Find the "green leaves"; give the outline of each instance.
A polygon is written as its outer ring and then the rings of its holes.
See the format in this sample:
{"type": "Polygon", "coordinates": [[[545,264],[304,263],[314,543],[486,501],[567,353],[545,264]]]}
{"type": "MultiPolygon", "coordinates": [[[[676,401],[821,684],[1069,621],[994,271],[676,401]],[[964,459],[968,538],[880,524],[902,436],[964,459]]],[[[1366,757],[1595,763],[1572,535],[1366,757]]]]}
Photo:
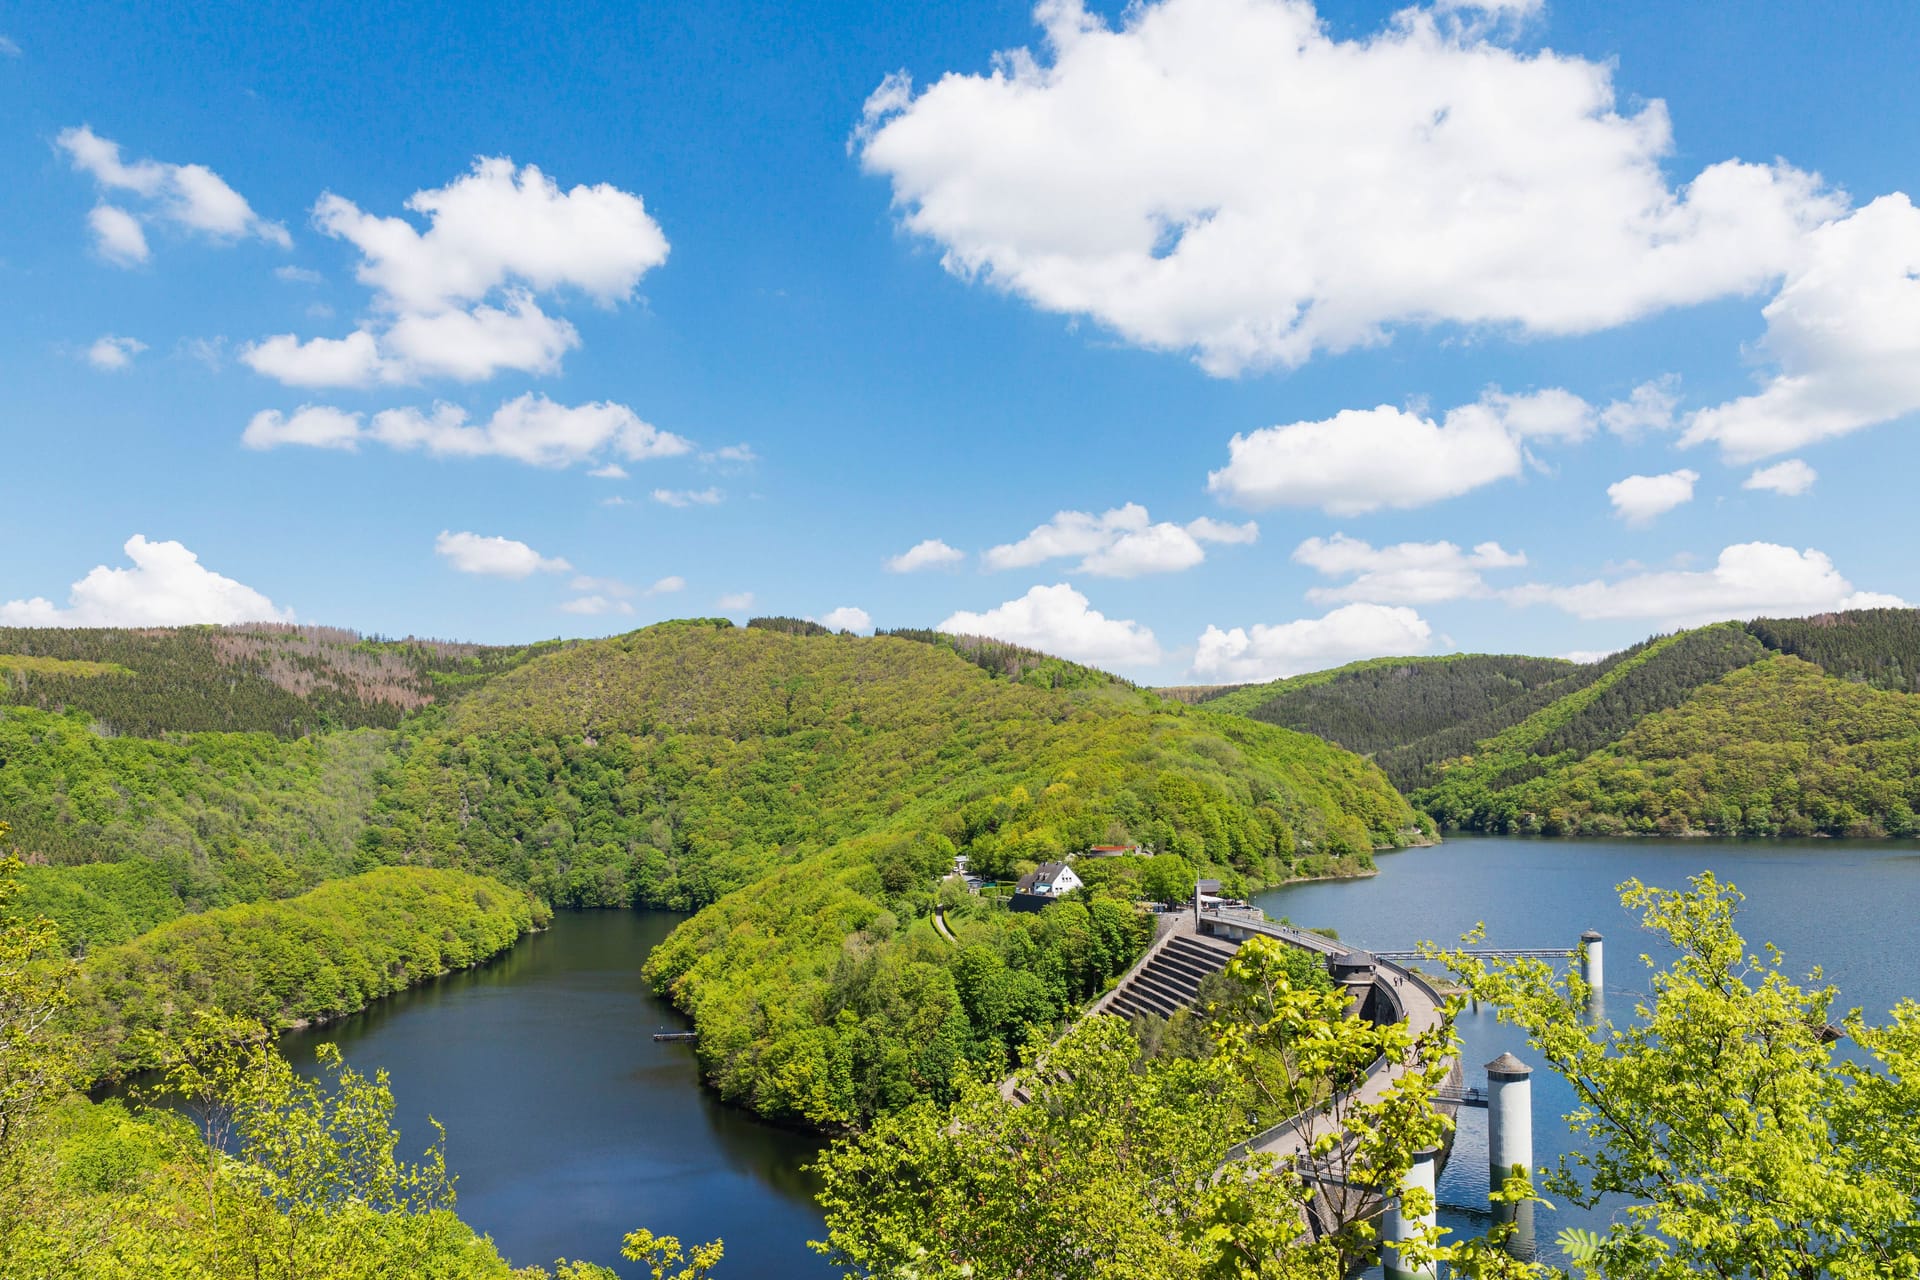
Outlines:
{"type": "Polygon", "coordinates": [[[1571,1240],[1582,1266],[1606,1276],[1912,1276],[1920,1273],[1920,1241],[1912,1224],[1920,1142],[1914,1138],[1915,1009],[1904,1005],[1887,1028],[1870,1027],[1854,1012],[1847,1024],[1878,1065],[1840,1059],[1826,1030],[1836,992],[1829,985],[1799,985],[1782,970],[1779,953],[1751,954],[1734,926],[1738,892],[1703,872],[1683,894],[1626,882],[1621,899],[1680,955],[1670,967],[1652,972],[1652,996],[1629,1027],[1589,1023],[1577,977],[1559,977],[1542,961],[1484,962],[1464,953],[1440,953],[1475,997],[1497,1004],[1551,1066],[1571,1082],[1579,1104],[1568,1119],[1587,1144],[1545,1179],[1547,1187],[1576,1205],[1593,1206],[1605,1195],[1629,1201],[1604,1236],[1571,1240]]]}

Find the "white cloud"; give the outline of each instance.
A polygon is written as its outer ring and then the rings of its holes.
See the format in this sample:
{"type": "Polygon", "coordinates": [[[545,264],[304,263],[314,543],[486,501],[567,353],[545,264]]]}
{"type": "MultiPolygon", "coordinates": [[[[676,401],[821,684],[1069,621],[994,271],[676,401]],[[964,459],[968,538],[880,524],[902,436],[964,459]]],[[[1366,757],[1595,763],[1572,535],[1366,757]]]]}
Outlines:
{"type": "Polygon", "coordinates": [[[381,355],[374,335],[362,329],[341,339],[317,338],[302,342],[292,334],[277,335],[242,347],[238,356],[254,371],[290,386],[314,388],[339,386],[366,387],[380,381],[391,366],[381,355]]]}
{"type": "Polygon", "coordinates": [[[645,594],[651,596],[673,593],[683,590],[686,585],[685,579],[677,575],[670,575],[656,580],[647,590],[645,594]]]}
{"type": "Polygon", "coordinates": [[[274,269],[275,277],[285,282],[291,283],[317,285],[324,282],[324,278],[318,270],[294,265],[283,265],[274,269]]]}
{"type": "Polygon", "coordinates": [[[0,603],[0,625],[83,627],[115,626],[134,627],[293,620],[292,610],[278,607],[264,594],[203,567],[195,554],[176,541],[151,541],[136,533],[123,546],[132,568],[98,566],[72,585],[67,606],[62,608],[41,597],[0,603]]]}
{"type": "Polygon", "coordinates": [[[885,563],[885,568],[892,573],[909,573],[928,569],[950,567],[958,564],[965,559],[966,554],[938,539],[927,539],[916,544],[905,552],[889,558],[885,563]]]}
{"type": "Polygon", "coordinates": [[[697,505],[717,505],[724,501],[725,494],[720,489],[710,487],[702,490],[674,490],[659,488],[653,490],[651,496],[653,500],[664,505],[681,509],[697,505]]]}
{"type": "Polygon", "coordinates": [[[533,466],[557,469],[607,459],[595,474],[607,474],[607,467],[626,474],[609,456],[633,462],[684,454],[693,448],[688,441],[644,422],[626,406],[606,401],[567,407],[530,392],[500,405],[485,423],[470,424],[464,408],[440,402],[429,414],[411,407],[378,412],[363,426],[361,415],[325,406],[304,405],[289,419],[274,410],[256,414],[243,435],[243,443],[260,450],[289,444],[352,449],[364,441],[404,451],[420,450],[439,457],[501,457],[533,466]]]}
{"type": "Polygon", "coordinates": [[[361,415],[322,405],[303,405],[288,416],[272,409],[256,413],[243,431],[242,442],[248,449],[265,450],[285,446],[300,446],[355,451],[362,436],[361,415]]]}
{"type": "Polygon", "coordinates": [[[628,479],[628,473],[625,468],[616,463],[610,462],[594,468],[587,473],[591,476],[596,478],[613,479],[628,479]]]}
{"type": "Polygon", "coordinates": [[[1790,459],[1780,463],[1756,469],[1743,484],[1744,489],[1770,491],[1786,496],[1797,496],[1809,490],[1818,478],[1816,470],[1800,459],[1790,459]]]}
{"type": "Polygon", "coordinates": [[[755,602],[755,596],[752,591],[721,595],[716,602],[718,607],[731,612],[749,610],[755,602]]]}
{"type": "Polygon", "coordinates": [[[1748,462],[1920,412],[1920,213],[1903,193],[1885,196],[1805,237],[1803,254],[1763,313],[1768,324],[1762,345],[1779,369],[1759,393],[1695,413],[1682,437],[1683,446],[1715,441],[1728,461],[1748,462]]]}
{"type": "Polygon", "coordinates": [[[22,47],[15,40],[8,36],[0,34],[0,55],[17,58],[23,55],[22,47]]]}
{"type": "Polygon", "coordinates": [[[982,555],[983,564],[989,571],[1028,567],[1053,558],[1079,556],[1078,571],[1100,576],[1129,577],[1188,569],[1204,561],[1203,541],[1244,544],[1257,540],[1258,529],[1256,524],[1232,525],[1203,517],[1185,526],[1165,522],[1154,524],[1145,507],[1131,503],[1096,516],[1088,512],[1062,511],[1015,543],[995,546],[982,555]]]}
{"type": "Polygon", "coordinates": [[[1698,473],[1688,469],[1657,475],[1632,475],[1610,485],[1606,490],[1616,516],[1631,526],[1644,527],[1661,515],[1691,501],[1694,496],[1694,487],[1700,478],[1698,473]]]}
{"type": "Polygon", "coordinates": [[[94,368],[108,372],[124,370],[130,366],[135,355],[148,349],[146,344],[135,338],[104,334],[87,349],[86,358],[94,368]]]}
{"type": "Polygon", "coordinates": [[[349,337],[302,340],[290,333],[253,343],[242,356],[257,372],[296,386],[363,386],[440,377],[479,382],[504,369],[550,375],[580,339],[572,324],[541,309],[536,294],[572,290],[608,307],[631,298],[642,275],[666,261],[669,244],[640,197],[604,183],[563,190],[539,169],[497,157],[477,159],[470,172],[441,188],[417,191],[405,205],[428,223],[424,232],[406,218],[375,216],[332,192],[321,196],[312,213],[318,230],[351,243],[363,256],[355,277],[374,291],[374,315],[349,337]]]}
{"type": "Polygon", "coordinates": [[[722,465],[745,466],[759,461],[759,457],[749,444],[742,443],[728,446],[700,454],[699,459],[702,463],[710,465],[722,465]]]}
{"type": "Polygon", "coordinates": [[[1582,665],[1588,665],[1599,661],[1611,655],[1615,650],[1575,650],[1558,655],[1564,660],[1582,665]]]}
{"type": "MultiPolygon", "coordinates": [[[[54,139],[78,170],[91,175],[102,190],[129,193],[141,199],[144,221],[162,221],[225,244],[249,235],[286,249],[292,244],[284,225],[259,218],[244,198],[215,173],[201,164],[173,164],[144,159],[128,163],[122,159],[119,145],[84,126],[64,130],[54,139]]],[[[141,218],[119,206],[101,203],[88,216],[101,254],[123,266],[145,261],[149,255],[141,218]]]]}
{"type": "Polygon", "coordinates": [[[1134,621],[1111,619],[1090,607],[1088,599],[1068,583],[1034,587],[1024,596],[983,612],[956,611],[939,624],[938,630],[954,634],[984,635],[1090,664],[1126,667],[1149,665],[1160,661],[1161,650],[1150,629],[1134,621]]]}
{"type": "Polygon", "coordinates": [[[590,594],[602,594],[617,599],[624,599],[633,595],[633,588],[628,584],[618,579],[583,575],[577,575],[569,582],[569,589],[577,593],[590,594]]]}
{"type": "Polygon", "coordinates": [[[1259,532],[1257,523],[1250,521],[1237,524],[1200,516],[1185,526],[1186,531],[1200,541],[1232,545],[1250,545],[1257,541],[1259,532]]]}
{"type": "Polygon", "coordinates": [[[598,616],[610,613],[629,615],[634,613],[633,605],[624,601],[612,600],[600,595],[594,594],[569,599],[558,606],[562,612],[584,616],[598,616]]]}
{"type": "Polygon", "coordinates": [[[1839,609],[1900,606],[1904,602],[1890,595],[1857,591],[1824,553],[1813,549],[1801,551],[1771,543],[1755,542],[1725,547],[1710,570],[1642,572],[1610,581],[1596,580],[1566,587],[1531,585],[1508,592],[1508,598],[1518,604],[1546,603],[1586,620],[1643,619],[1674,627],[1759,616],[1794,616],[1839,609]]]}
{"type": "Polygon", "coordinates": [[[1413,608],[1354,602],[1321,616],[1277,625],[1256,624],[1250,628],[1221,629],[1210,624],[1197,642],[1194,672],[1200,677],[1221,682],[1256,682],[1332,667],[1363,658],[1419,654],[1429,649],[1432,628],[1413,608]]]}
{"type": "Polygon", "coordinates": [[[1306,597],[1319,604],[1345,601],[1402,604],[1425,604],[1492,595],[1483,575],[1485,571],[1521,567],[1527,563],[1524,553],[1508,552],[1498,542],[1482,542],[1467,552],[1452,542],[1407,542],[1377,548],[1361,540],[1337,533],[1331,539],[1311,538],[1297,546],[1291,559],[1330,577],[1352,577],[1352,581],[1333,587],[1312,587],[1306,597]]]}
{"type": "Polygon", "coordinates": [[[821,624],[836,631],[866,632],[872,630],[872,621],[870,615],[863,609],[852,606],[840,606],[830,611],[820,619],[821,624]]]}
{"type": "Polygon", "coordinates": [[[88,223],[95,236],[95,247],[103,258],[118,265],[129,266],[146,262],[150,256],[150,248],[139,220],[117,206],[102,203],[93,207],[88,216],[88,223]]]}
{"type": "Polygon", "coordinates": [[[499,536],[484,536],[469,532],[442,531],[435,540],[435,552],[446,558],[457,572],[522,580],[537,572],[568,572],[572,567],[565,559],[544,557],[525,543],[499,536]]]}
{"type": "Polygon", "coordinates": [[[1671,430],[1675,425],[1675,411],[1677,404],[1677,378],[1669,376],[1640,384],[1634,388],[1627,400],[1612,402],[1600,412],[1600,420],[1610,432],[1627,439],[1636,439],[1646,432],[1671,430]]]}
{"type": "Polygon", "coordinates": [[[1333,515],[1350,516],[1379,509],[1420,507],[1522,474],[1528,439],[1575,441],[1589,433],[1596,418],[1590,405],[1562,389],[1518,395],[1491,390],[1476,403],[1451,409],[1441,421],[1386,404],[1369,410],[1344,410],[1329,419],[1269,427],[1231,438],[1228,465],[1209,474],[1208,490],[1222,500],[1241,507],[1317,506],[1333,515]]]}
{"type": "MultiPolygon", "coordinates": [[[[1090,316],[1139,346],[1194,352],[1207,370],[1222,375],[1379,341],[1396,325],[1450,323],[1555,335],[1597,331],[1672,306],[1758,290],[1788,266],[1799,234],[1843,208],[1815,177],[1780,164],[1713,163],[1676,188],[1663,171],[1676,152],[1664,103],[1618,107],[1610,65],[1548,50],[1526,55],[1494,42],[1508,24],[1445,20],[1417,7],[1401,9],[1382,30],[1341,41],[1307,0],[1161,0],[1127,6],[1117,29],[1076,0],[1049,0],[1036,8],[1045,48],[1000,53],[990,74],[948,73],[916,96],[904,74],[889,77],[869,99],[851,145],[868,171],[887,176],[904,226],[940,247],[948,271],[1008,291],[1049,312],[1090,316]]],[[[1510,17],[1522,4],[1475,5],[1510,17]]]]}

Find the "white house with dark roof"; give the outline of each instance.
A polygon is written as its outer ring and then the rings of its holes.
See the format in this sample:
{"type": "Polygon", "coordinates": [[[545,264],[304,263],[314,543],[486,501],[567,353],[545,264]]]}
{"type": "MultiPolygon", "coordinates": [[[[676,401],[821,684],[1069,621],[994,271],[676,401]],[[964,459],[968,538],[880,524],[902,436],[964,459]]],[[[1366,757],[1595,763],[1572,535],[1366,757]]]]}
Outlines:
{"type": "Polygon", "coordinates": [[[1016,894],[1055,899],[1083,886],[1083,882],[1070,866],[1062,862],[1050,862],[1042,864],[1034,871],[1020,878],[1016,884],[1016,894]]]}

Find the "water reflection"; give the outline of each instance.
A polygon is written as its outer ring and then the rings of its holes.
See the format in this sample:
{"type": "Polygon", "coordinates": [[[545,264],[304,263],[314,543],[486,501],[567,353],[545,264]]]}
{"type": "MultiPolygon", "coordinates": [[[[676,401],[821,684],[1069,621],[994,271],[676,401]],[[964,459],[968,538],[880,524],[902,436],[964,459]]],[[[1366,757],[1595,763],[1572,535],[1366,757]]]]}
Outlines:
{"type": "Polygon", "coordinates": [[[639,974],[646,955],[682,918],[665,912],[561,913],[550,931],[526,940],[496,963],[403,993],[336,1025],[288,1035],[282,1047],[302,1070],[312,1070],[314,1045],[334,1041],[357,1069],[387,1068],[399,1109],[403,1153],[415,1150],[430,1136],[428,1113],[448,1127],[448,1164],[460,1176],[458,1210],[518,1265],[580,1256],[641,1275],[617,1256],[621,1235],[639,1225],[694,1241],[725,1237],[727,1276],[802,1277],[833,1274],[804,1244],[823,1233],[810,1177],[801,1170],[819,1149],[815,1140],[768,1126],[701,1089],[691,1045],[652,1042],[654,1031],[686,1029],[686,1020],[653,994],[639,974]]]}

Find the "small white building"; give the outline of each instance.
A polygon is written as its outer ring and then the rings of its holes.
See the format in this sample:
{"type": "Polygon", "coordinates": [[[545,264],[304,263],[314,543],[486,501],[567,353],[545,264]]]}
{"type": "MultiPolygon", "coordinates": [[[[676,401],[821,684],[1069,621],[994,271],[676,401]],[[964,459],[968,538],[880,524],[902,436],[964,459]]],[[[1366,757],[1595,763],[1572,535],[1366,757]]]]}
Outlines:
{"type": "Polygon", "coordinates": [[[1016,885],[1016,893],[1043,897],[1060,897],[1081,887],[1083,882],[1070,866],[1061,862],[1042,863],[1034,872],[1020,878],[1016,885]]]}

